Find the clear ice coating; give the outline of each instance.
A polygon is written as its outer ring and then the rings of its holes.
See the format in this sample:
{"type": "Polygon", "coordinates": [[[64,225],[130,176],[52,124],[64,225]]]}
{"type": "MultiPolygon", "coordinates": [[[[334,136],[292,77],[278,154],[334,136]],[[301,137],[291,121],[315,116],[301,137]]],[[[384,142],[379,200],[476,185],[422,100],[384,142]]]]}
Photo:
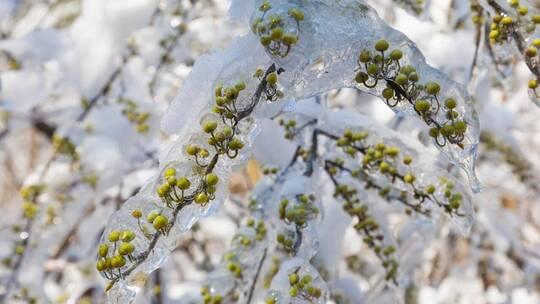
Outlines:
{"type": "MultiPolygon", "coordinates": [[[[171,106],[162,123],[163,130],[179,135],[176,144],[160,157],[160,174],[153,177],[139,193],[130,199],[110,218],[102,239],[112,252],[117,252],[116,243],[108,241],[111,231],[123,232],[129,230],[134,232],[134,249],[127,260],[114,260],[119,267],[100,273],[112,282],[109,298],[112,303],[125,303],[131,300],[147,275],[162,265],[181,237],[200,217],[212,214],[227,195],[225,184],[220,183],[215,192],[215,199],[205,205],[190,204],[180,209],[166,204],[158,196],[159,185],[164,184],[163,176],[167,169],[174,168],[178,178],[186,177],[196,186],[202,184],[201,172],[194,169],[194,159],[185,153],[187,145],[195,143],[207,149],[200,126],[212,116],[212,107],[215,101],[214,88],[219,85],[230,86],[240,81],[245,81],[245,88],[238,97],[239,108],[249,105],[260,80],[252,75],[258,69],[266,69],[274,63],[286,71],[279,76],[278,86],[285,98],[300,99],[319,95],[332,89],[355,87],[375,95],[381,95],[384,85],[380,84],[369,90],[355,81],[358,55],[363,49],[372,48],[376,40],[385,38],[393,48],[399,48],[403,53],[403,63],[414,66],[422,82],[435,81],[440,83],[440,99],[451,97],[457,100],[456,112],[467,122],[468,127],[460,146],[449,144],[439,148],[451,161],[467,169],[475,191],[479,188],[473,171],[478,135],[478,124],[475,112],[463,87],[428,65],[414,44],[403,35],[387,26],[368,5],[360,1],[345,0],[339,1],[269,1],[270,6],[262,16],[259,8],[263,1],[256,2],[253,19],[261,18],[264,27],[283,20],[288,43],[269,43],[267,48],[261,46],[260,37],[251,34],[233,41],[228,49],[199,58],[180,93],[171,106]],[[164,214],[172,223],[169,230],[158,229],[146,218],[164,214]],[[140,211],[143,217],[135,218],[134,211],[140,211]]],[[[270,116],[274,111],[262,102],[252,115],[244,119],[237,125],[235,135],[244,143],[244,147],[235,159],[219,158],[213,171],[219,176],[221,181],[226,181],[232,170],[247,159],[251,142],[258,133],[258,118],[270,116]]],[[[316,252],[318,244],[316,233],[310,228],[315,217],[308,220],[305,237],[298,244],[299,256],[308,258],[316,252]]],[[[360,128],[362,118],[334,117],[334,125],[341,126],[345,123],[360,128]]],[[[419,179],[428,181],[437,175],[430,163],[424,161],[419,164],[425,172],[419,179]]],[[[470,224],[472,214],[468,196],[462,206],[465,216],[464,228],[470,224]]],[[[413,106],[403,103],[393,109],[399,113],[417,114],[413,106]]],[[[390,137],[395,144],[407,147],[397,135],[383,133],[380,137],[390,137]]],[[[297,263],[300,271],[312,272],[311,266],[297,263]]],[[[297,176],[290,185],[301,186],[304,179],[297,176]]],[[[285,189],[280,198],[295,195],[293,190],[285,189]]],[[[216,278],[226,278],[231,269],[224,269],[216,278]]],[[[322,299],[327,293],[325,287],[321,285],[322,299]]],[[[444,119],[440,112],[434,119],[438,121],[444,119]]],[[[418,155],[420,150],[410,149],[412,155],[418,155]]],[[[314,280],[320,276],[313,271],[314,280]]],[[[375,135],[380,133],[371,126],[375,135]]],[[[262,29],[258,33],[268,33],[262,29]]],[[[281,227],[287,231],[291,227],[281,227]]],[[[398,185],[398,190],[405,185],[398,185]]]]}
{"type": "Polygon", "coordinates": [[[531,72],[529,86],[528,94],[532,102],[540,107],[540,91],[537,87],[540,80],[540,56],[537,51],[540,46],[540,29],[537,23],[533,21],[534,16],[538,16],[540,12],[537,6],[533,1],[523,0],[519,1],[519,6],[511,6],[510,1],[500,0],[480,0],[479,3],[488,13],[486,15],[487,19],[486,23],[490,26],[490,30],[485,33],[488,37],[486,44],[489,53],[493,60],[493,66],[495,70],[495,75],[500,81],[505,89],[510,90],[511,86],[507,85],[507,78],[512,75],[516,59],[522,58],[525,63],[531,72]],[[527,13],[523,15],[518,10],[522,7],[527,8],[527,13]]]}
{"type": "MultiPolygon", "coordinates": [[[[265,20],[281,20],[285,33],[298,33],[297,42],[284,52],[283,47],[277,51],[271,44],[266,48],[268,55],[281,67],[286,71],[281,82],[286,97],[301,99],[316,96],[333,89],[338,89],[346,87],[355,88],[383,98],[383,90],[396,85],[393,80],[383,79],[371,87],[357,81],[357,72],[364,70],[363,65],[359,65],[359,54],[366,49],[374,53],[374,44],[381,39],[387,40],[390,47],[387,53],[395,49],[401,50],[402,54],[398,64],[389,68],[389,74],[398,74],[399,67],[414,66],[418,82],[424,85],[435,82],[440,86],[435,97],[421,93],[416,95],[418,100],[431,98],[438,106],[433,105],[429,117],[423,115],[417,110],[411,97],[402,99],[391,107],[396,113],[403,114],[416,115],[431,128],[436,127],[440,129],[455,119],[448,119],[446,111],[442,110],[446,99],[453,99],[456,103],[452,112],[467,125],[458,140],[442,140],[439,135],[433,142],[450,161],[464,169],[469,177],[471,187],[475,193],[481,190],[481,186],[474,171],[474,166],[479,138],[479,125],[477,115],[470,98],[464,86],[454,81],[443,73],[427,64],[424,57],[413,42],[402,33],[388,26],[368,4],[358,0],[324,1],[319,0],[311,1],[274,0],[268,2],[271,7],[267,10],[256,10],[251,19],[252,26],[268,26],[265,20]],[[302,21],[296,22],[290,15],[290,9],[300,10],[303,14],[302,21]]],[[[263,45],[268,32],[255,30],[263,45]]],[[[256,7],[261,7],[266,1],[257,1],[256,7]]],[[[411,91],[402,95],[412,95],[411,91]]],[[[395,89],[398,96],[399,89],[395,89]]]]}
{"type": "MultiPolygon", "coordinates": [[[[141,284],[149,273],[161,267],[184,233],[201,217],[210,215],[215,211],[227,194],[227,183],[230,172],[247,159],[251,142],[258,132],[258,127],[253,117],[247,117],[235,125],[234,137],[240,140],[244,146],[233,159],[221,155],[212,170],[220,180],[213,194],[215,197],[209,203],[201,205],[192,203],[180,208],[176,205],[166,204],[159,195],[160,186],[169,181],[165,178],[169,169],[174,169],[176,179],[187,178],[193,186],[184,193],[186,197],[194,194],[195,189],[200,189],[205,174],[196,163],[208,165],[214,152],[207,142],[208,135],[203,132],[202,125],[216,116],[211,112],[214,101],[214,88],[219,85],[230,86],[244,80],[245,89],[239,94],[236,105],[240,109],[246,108],[250,103],[260,80],[252,76],[258,68],[267,69],[270,65],[270,61],[252,37],[245,37],[235,42],[227,51],[201,57],[195,66],[179,97],[163,121],[164,129],[179,134],[178,141],[160,156],[160,173],[152,178],[138,194],[127,201],[109,220],[101,241],[110,248],[107,257],[118,254],[117,242],[109,240],[111,232],[116,231],[121,234],[125,231],[133,231],[135,235],[131,243],[134,247],[133,252],[126,257],[120,267],[99,272],[112,283],[109,293],[109,298],[112,303],[126,303],[135,296],[134,290],[141,284]],[[170,220],[169,229],[158,231],[148,217],[154,220],[156,215],[164,215],[170,220]],[[205,158],[195,158],[187,153],[187,145],[196,145],[201,149],[210,151],[210,155],[205,158]]],[[[224,126],[219,121],[217,129],[221,130],[224,126]]]]}
{"type": "Polygon", "coordinates": [[[330,293],[327,285],[317,270],[307,261],[301,258],[293,258],[284,262],[272,281],[267,298],[274,298],[274,303],[281,304],[291,303],[298,304],[318,303],[319,304],[326,303],[329,299],[330,293]]]}
{"type": "MultiPolygon", "coordinates": [[[[312,206],[317,208],[318,212],[309,214],[306,225],[298,229],[302,236],[298,238],[297,232],[292,223],[288,224],[278,217],[280,201],[286,198],[292,202],[297,196],[313,191],[312,179],[305,176],[299,171],[293,168],[289,171],[280,173],[275,179],[266,178],[257,184],[256,188],[251,199],[255,202],[250,211],[250,216],[234,237],[230,248],[224,255],[223,262],[209,275],[203,288],[203,299],[220,297],[226,304],[233,296],[238,303],[246,303],[254,297],[253,286],[258,283],[255,278],[262,273],[257,274],[265,261],[269,261],[273,253],[271,243],[267,240],[275,240],[277,235],[281,233],[289,235],[297,241],[293,255],[297,256],[297,261],[309,261],[318,251],[318,237],[313,226],[320,219],[322,207],[319,203],[313,202],[312,206]]],[[[289,207],[294,208],[295,203],[291,203],[289,207]]],[[[259,283],[262,278],[258,278],[259,283]]]]}
{"type": "MultiPolygon", "coordinates": [[[[440,213],[445,213],[444,203],[449,199],[444,197],[446,185],[451,182],[453,191],[462,195],[459,213],[449,214],[450,218],[462,233],[468,233],[474,221],[474,210],[470,193],[467,188],[456,178],[448,174],[446,170],[439,165],[435,156],[416,139],[395,131],[374,121],[365,115],[347,110],[327,111],[324,106],[312,101],[302,101],[291,109],[291,114],[301,116],[308,121],[317,118],[317,128],[335,136],[340,136],[346,130],[357,132],[366,132],[367,136],[362,145],[367,146],[375,146],[379,143],[399,148],[400,154],[412,157],[412,163],[408,165],[398,162],[395,165],[399,172],[405,172],[409,171],[415,174],[416,178],[415,184],[422,188],[430,184],[434,185],[437,189],[433,194],[436,203],[426,205],[426,210],[439,209],[440,213]]],[[[389,188],[392,192],[399,193],[403,191],[410,192],[412,187],[405,183],[394,181],[386,175],[376,171],[359,174],[358,179],[363,180],[359,188],[364,188],[366,182],[371,182],[382,188],[389,188]]],[[[353,168],[360,167],[357,158],[353,159],[336,147],[332,141],[325,148],[323,160],[331,160],[337,158],[347,160],[346,164],[353,168]]],[[[372,201],[377,198],[369,197],[367,201],[372,201]]]]}

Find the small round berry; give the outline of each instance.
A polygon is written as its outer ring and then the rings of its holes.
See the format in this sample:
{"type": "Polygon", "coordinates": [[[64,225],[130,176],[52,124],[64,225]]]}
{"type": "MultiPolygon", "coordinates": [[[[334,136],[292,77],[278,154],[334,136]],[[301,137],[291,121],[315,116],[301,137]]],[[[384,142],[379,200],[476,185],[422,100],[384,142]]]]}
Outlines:
{"type": "Polygon", "coordinates": [[[355,77],[355,81],[358,83],[365,83],[369,78],[368,74],[367,74],[364,72],[358,72],[355,77]]]}
{"type": "Polygon", "coordinates": [[[179,189],[184,190],[188,190],[191,185],[190,181],[185,177],[181,177],[176,181],[176,185],[179,189]]]}
{"type": "Polygon", "coordinates": [[[407,183],[411,184],[414,183],[415,179],[416,179],[414,175],[408,174],[404,176],[404,182],[407,183]]]}
{"type": "Polygon", "coordinates": [[[110,263],[113,268],[120,268],[124,266],[126,262],[125,263],[125,259],[120,255],[119,255],[112,257],[110,263]]]}
{"type": "Polygon", "coordinates": [[[524,6],[522,6],[518,8],[518,11],[519,15],[524,16],[528,14],[528,8],[524,6]]]}
{"type": "Polygon", "coordinates": [[[222,96],[222,90],[223,86],[222,85],[218,85],[218,87],[217,85],[214,91],[215,97],[219,97],[222,96]]]}
{"type": "Polygon", "coordinates": [[[213,173],[210,173],[206,175],[205,180],[207,185],[213,186],[217,184],[219,180],[218,176],[217,175],[213,173]]]}
{"type": "Polygon", "coordinates": [[[283,43],[287,45],[292,45],[297,43],[298,39],[298,37],[294,35],[290,34],[285,34],[282,39],[283,43]]]}
{"type": "Polygon", "coordinates": [[[120,236],[120,232],[118,231],[111,231],[109,234],[108,238],[110,242],[115,242],[119,240],[120,236]]]}
{"type": "Polygon", "coordinates": [[[212,133],[216,129],[218,124],[217,123],[216,121],[208,121],[203,124],[203,131],[206,133],[212,133]]]}
{"type": "Polygon", "coordinates": [[[382,92],[382,94],[383,98],[387,100],[393,98],[394,96],[394,90],[390,88],[385,88],[382,92]]]}
{"type": "Polygon", "coordinates": [[[191,156],[195,156],[200,151],[200,147],[199,147],[195,145],[189,145],[186,149],[187,154],[191,156]]]}
{"type": "Polygon", "coordinates": [[[379,169],[381,173],[385,173],[389,170],[390,166],[388,163],[383,161],[383,162],[380,163],[379,168],[379,169]]]}
{"type": "Polygon", "coordinates": [[[129,242],[133,240],[135,237],[135,233],[133,231],[129,230],[122,231],[120,239],[125,242],[129,242]]]}
{"type": "Polygon", "coordinates": [[[402,86],[406,85],[408,82],[408,76],[404,74],[398,74],[395,79],[396,83],[402,86]]]}
{"type": "Polygon", "coordinates": [[[460,205],[460,201],[458,200],[451,200],[450,203],[450,208],[455,209],[453,210],[459,209],[460,205]]]}
{"type": "Polygon", "coordinates": [[[109,248],[107,244],[101,244],[99,247],[99,248],[98,252],[100,257],[106,257],[109,248]]]}
{"type": "Polygon", "coordinates": [[[365,50],[361,52],[359,56],[359,61],[362,63],[366,63],[370,61],[371,61],[372,57],[370,52],[366,50],[365,50]]]}
{"type": "Polygon", "coordinates": [[[277,82],[277,73],[273,72],[269,74],[268,74],[266,78],[266,81],[271,85],[275,85],[277,82]]]}
{"type": "Polygon", "coordinates": [[[459,117],[459,113],[455,111],[451,110],[450,110],[446,113],[446,117],[449,119],[453,120],[459,117]]]}
{"type": "Polygon", "coordinates": [[[379,69],[378,65],[374,64],[370,64],[367,68],[367,73],[371,75],[374,75],[378,73],[379,69]]]}
{"type": "Polygon", "coordinates": [[[428,94],[435,95],[440,92],[440,86],[438,83],[432,82],[430,82],[426,84],[425,90],[428,94]]]}
{"type": "Polygon", "coordinates": [[[209,156],[209,151],[205,149],[201,149],[198,154],[200,157],[205,158],[209,156]]]}
{"type": "Polygon", "coordinates": [[[378,40],[375,45],[375,49],[378,51],[383,52],[389,49],[389,45],[388,41],[384,40],[378,40]]]}
{"type": "Polygon", "coordinates": [[[265,12],[271,9],[272,7],[270,3],[267,0],[265,1],[260,5],[259,10],[263,12],[265,12]]]}
{"type": "Polygon", "coordinates": [[[147,221],[150,223],[152,223],[159,214],[157,211],[154,211],[150,212],[147,216],[147,221]]]}
{"type": "Polygon", "coordinates": [[[304,16],[305,17],[303,12],[296,8],[291,8],[288,12],[290,16],[294,18],[295,20],[299,22],[304,20],[304,16]]]}
{"type": "Polygon", "coordinates": [[[108,267],[106,266],[108,266],[106,261],[107,260],[101,259],[96,263],[96,268],[98,271],[102,271],[107,269],[108,267]]]}
{"type": "Polygon", "coordinates": [[[162,215],[158,215],[153,221],[152,223],[154,228],[157,230],[158,230],[165,228],[168,224],[168,218],[162,215]]]}
{"type": "Polygon", "coordinates": [[[292,274],[289,274],[289,281],[291,285],[297,284],[299,279],[298,274],[294,273],[290,273],[292,274]]]}
{"type": "Polygon", "coordinates": [[[419,75],[415,72],[413,72],[408,75],[408,79],[413,82],[417,82],[419,79],[419,75]]]}
{"type": "Polygon", "coordinates": [[[269,36],[262,36],[261,35],[260,40],[261,45],[266,46],[270,45],[271,41],[272,43],[272,38],[269,36]]]}
{"type": "Polygon", "coordinates": [[[514,22],[512,18],[510,17],[503,17],[501,21],[501,24],[507,26],[511,25],[514,22]]]}
{"type": "Polygon", "coordinates": [[[390,54],[390,58],[394,60],[400,60],[403,56],[403,52],[400,50],[393,50],[390,54]]]}
{"type": "Polygon", "coordinates": [[[440,132],[443,136],[448,137],[454,134],[455,132],[455,130],[453,126],[451,125],[446,125],[441,128],[440,132]]]}
{"type": "Polygon", "coordinates": [[[133,217],[138,219],[143,216],[142,215],[142,214],[141,210],[137,209],[135,210],[133,210],[131,214],[133,217]]]}
{"type": "Polygon", "coordinates": [[[204,204],[208,202],[209,200],[209,199],[206,193],[202,192],[198,194],[197,194],[195,198],[195,202],[198,204],[204,204]]]}
{"type": "Polygon", "coordinates": [[[430,128],[429,133],[430,136],[436,138],[434,137],[438,137],[440,132],[439,133],[439,129],[437,128],[430,128]]]}
{"type": "Polygon", "coordinates": [[[237,91],[241,91],[245,89],[246,87],[246,83],[244,81],[240,81],[235,84],[235,88],[237,91]]]}
{"type": "Polygon", "coordinates": [[[414,106],[415,110],[422,113],[428,111],[431,107],[431,105],[429,101],[425,100],[420,100],[416,101],[414,106]]]}
{"type": "Polygon", "coordinates": [[[244,146],[244,145],[241,141],[237,139],[232,139],[229,144],[229,148],[233,150],[239,150],[243,148],[244,146]]]}
{"type": "Polygon", "coordinates": [[[491,39],[495,39],[499,37],[500,33],[499,31],[495,30],[491,30],[489,34],[489,38],[491,39]]]}
{"type": "Polygon", "coordinates": [[[408,75],[412,73],[416,72],[416,70],[413,66],[409,65],[407,65],[402,68],[401,69],[400,73],[402,73],[406,75],[408,75]]]}
{"type": "Polygon", "coordinates": [[[410,165],[411,164],[413,159],[412,158],[411,156],[404,156],[403,159],[403,163],[407,165],[410,165]]]}
{"type": "Polygon", "coordinates": [[[271,38],[274,40],[281,40],[283,36],[284,33],[283,28],[279,27],[278,28],[274,28],[271,32],[271,38]]]}
{"type": "Polygon", "coordinates": [[[135,248],[133,244],[127,242],[122,242],[118,248],[118,253],[121,255],[127,255],[131,254],[134,250],[135,248]]]}
{"type": "Polygon", "coordinates": [[[537,49],[535,47],[531,46],[532,47],[528,47],[525,51],[525,55],[528,57],[535,57],[537,54],[537,49]]]}
{"type": "Polygon", "coordinates": [[[453,125],[454,128],[457,133],[464,133],[467,129],[467,123],[464,121],[456,121],[453,125]]]}
{"type": "Polygon", "coordinates": [[[531,79],[528,83],[528,87],[531,89],[536,89],[538,86],[538,81],[535,79],[531,79]]]}
{"type": "Polygon", "coordinates": [[[275,298],[273,297],[269,297],[265,300],[265,304],[275,304],[277,303],[275,298]]]}
{"type": "Polygon", "coordinates": [[[445,104],[446,108],[450,109],[454,109],[457,105],[456,101],[454,101],[456,100],[452,98],[448,98],[445,100],[445,104]]]}

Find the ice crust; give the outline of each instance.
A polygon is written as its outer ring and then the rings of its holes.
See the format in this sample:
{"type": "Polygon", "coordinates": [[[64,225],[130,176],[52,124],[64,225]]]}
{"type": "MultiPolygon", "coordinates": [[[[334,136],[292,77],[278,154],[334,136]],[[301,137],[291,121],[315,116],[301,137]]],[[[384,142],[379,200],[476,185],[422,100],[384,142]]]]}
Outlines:
{"type": "MultiPolygon", "coordinates": [[[[255,68],[267,69],[273,62],[286,71],[279,78],[279,87],[286,99],[300,100],[322,94],[330,90],[348,87],[357,88],[375,95],[380,95],[381,86],[369,91],[354,82],[356,59],[362,49],[372,47],[374,41],[383,38],[388,40],[392,47],[398,47],[404,52],[406,61],[415,66],[423,81],[436,81],[441,84],[441,97],[451,96],[457,99],[459,105],[457,109],[469,124],[464,149],[448,145],[440,150],[448,159],[466,169],[471,178],[473,189],[478,190],[473,171],[478,139],[478,124],[476,115],[465,89],[442,73],[426,64],[425,59],[416,47],[407,37],[386,25],[367,4],[361,1],[346,0],[322,1],[277,0],[270,2],[278,14],[285,14],[289,8],[300,8],[305,14],[305,20],[300,23],[299,41],[285,58],[266,53],[255,35],[249,34],[236,40],[226,50],[200,57],[178,96],[163,119],[162,128],[167,132],[178,136],[176,143],[161,156],[160,171],[173,165],[181,176],[194,177],[189,160],[184,152],[186,143],[198,143],[204,145],[200,124],[210,115],[214,89],[217,84],[231,85],[240,80],[246,81],[247,87],[246,92],[253,92],[258,82],[253,76],[255,68]]],[[[191,205],[180,211],[173,229],[167,236],[160,238],[146,259],[124,279],[119,281],[109,293],[109,300],[114,303],[123,303],[134,297],[134,288],[140,284],[140,280],[154,270],[161,267],[182,236],[199,218],[214,213],[228,193],[223,186],[216,195],[216,200],[205,207],[191,205]]],[[[155,210],[171,216],[171,209],[165,207],[157,197],[155,189],[161,175],[157,175],[135,196],[130,199],[110,218],[102,242],[106,242],[106,237],[110,231],[129,229],[137,232],[136,253],[140,253],[148,247],[150,241],[139,230],[131,212],[137,208],[145,214],[155,210]]],[[[399,135],[383,129],[366,118],[345,112],[325,114],[314,107],[314,113],[321,113],[323,128],[343,130],[345,126],[367,129],[377,137],[403,148],[415,156],[422,155],[422,161],[418,165],[420,172],[424,172],[418,179],[426,182],[438,175],[431,159],[424,156],[422,149],[404,142],[399,135]]],[[[237,159],[218,162],[215,171],[225,182],[233,169],[244,162],[249,156],[250,144],[259,131],[258,118],[266,117],[275,112],[275,107],[261,104],[252,116],[240,125],[240,138],[247,144],[237,159]]],[[[317,251],[318,241],[315,230],[310,222],[297,259],[291,263],[319,277],[315,270],[306,263],[317,251]]],[[[293,196],[304,190],[309,182],[297,171],[295,176],[289,176],[290,184],[279,192],[281,197],[293,196]]],[[[472,209],[468,196],[463,205],[466,215],[464,222],[458,224],[466,231],[472,222],[472,209]]],[[[252,258],[260,256],[262,250],[258,247],[246,263],[250,272],[256,263],[252,258]]],[[[398,113],[409,114],[415,113],[409,105],[393,109],[398,113]]],[[[262,212],[261,217],[273,219],[272,206],[268,205],[268,210],[262,212]]],[[[225,269],[216,273],[214,277],[219,281],[228,276],[225,269]]],[[[239,103],[245,105],[249,101],[248,96],[240,96],[239,103]]],[[[273,286],[276,292],[281,292],[279,280],[273,286]]],[[[246,14],[237,13],[239,21],[246,14]]],[[[256,10],[253,16],[257,16],[261,13],[256,10]]],[[[122,271],[131,266],[128,262],[122,271]]],[[[256,1],[256,9],[262,1],[256,1]]],[[[284,273],[290,268],[282,268],[284,273]]]]}

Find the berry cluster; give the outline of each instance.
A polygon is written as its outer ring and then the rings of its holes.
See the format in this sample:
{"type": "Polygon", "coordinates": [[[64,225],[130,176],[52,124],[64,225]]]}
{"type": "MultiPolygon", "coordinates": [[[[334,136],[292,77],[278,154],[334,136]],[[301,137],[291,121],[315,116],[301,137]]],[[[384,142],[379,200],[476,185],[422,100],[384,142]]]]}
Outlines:
{"type": "Polygon", "coordinates": [[[129,122],[135,125],[135,130],[142,134],[146,134],[150,129],[148,122],[149,117],[150,119],[150,112],[140,111],[138,104],[131,100],[122,98],[118,102],[123,105],[122,114],[127,118],[129,122]]]}
{"type": "Polygon", "coordinates": [[[282,199],[279,206],[279,218],[284,221],[288,224],[294,223],[297,227],[305,227],[308,221],[314,219],[318,216],[319,212],[319,208],[315,205],[315,195],[309,195],[301,194],[294,197],[292,201],[288,199],[282,199]]]}
{"type": "Polygon", "coordinates": [[[386,40],[379,40],[374,45],[375,52],[368,50],[363,50],[358,57],[358,71],[355,77],[356,82],[368,88],[375,88],[382,82],[386,85],[380,94],[390,108],[402,105],[406,101],[430,128],[430,134],[439,146],[445,146],[449,142],[463,148],[463,143],[468,124],[460,115],[457,110],[458,104],[454,98],[448,97],[441,107],[441,87],[439,83],[433,82],[420,83],[420,76],[412,65],[403,65],[401,61],[404,55],[398,48],[388,52],[390,45],[386,40]],[[445,112],[445,120],[439,122],[436,118],[442,108],[445,112]]]}
{"type": "Polygon", "coordinates": [[[271,54],[276,56],[285,57],[289,54],[291,47],[298,42],[300,29],[300,22],[304,20],[304,13],[297,8],[293,8],[289,9],[287,15],[283,14],[266,14],[272,7],[268,1],[264,1],[259,8],[259,11],[263,13],[260,17],[256,17],[253,22],[251,28],[254,33],[259,36],[261,45],[271,54]],[[287,22],[285,19],[294,20],[295,26],[294,30],[290,31],[287,30],[287,22]]]}
{"type": "Polygon", "coordinates": [[[117,275],[121,276],[121,271],[120,269],[126,265],[126,259],[131,260],[135,259],[134,254],[135,246],[131,243],[135,238],[135,233],[130,230],[126,230],[122,231],[111,231],[108,236],[108,243],[104,243],[99,246],[98,253],[99,257],[96,266],[97,270],[103,273],[106,278],[110,280],[114,279],[117,275]]]}
{"type": "Polygon", "coordinates": [[[345,166],[345,161],[339,158],[326,161],[326,168],[330,174],[335,175],[341,172],[345,172],[365,183],[367,188],[377,190],[379,195],[388,200],[396,200],[415,211],[428,216],[431,212],[424,205],[425,201],[429,201],[444,209],[449,215],[456,216],[462,215],[459,211],[463,197],[461,193],[448,192],[446,188],[452,182],[442,180],[439,187],[433,184],[422,185],[417,179],[412,166],[413,157],[409,155],[403,155],[399,147],[387,145],[382,141],[372,145],[367,142],[369,135],[367,131],[363,130],[355,132],[351,130],[345,130],[341,137],[336,138],[336,145],[342,149],[347,155],[354,158],[357,154],[361,154],[361,166],[357,168],[350,168],[345,166]],[[383,176],[393,187],[382,185],[375,176],[383,176]],[[409,189],[414,195],[408,195],[409,191],[404,191],[399,189],[409,189]]]}
{"type": "Polygon", "coordinates": [[[62,155],[66,156],[72,160],[73,161],[77,161],[79,160],[79,156],[76,150],[76,147],[74,143],[70,141],[70,139],[66,137],[62,137],[58,135],[54,135],[52,139],[52,144],[54,153],[58,155],[62,155]]]}

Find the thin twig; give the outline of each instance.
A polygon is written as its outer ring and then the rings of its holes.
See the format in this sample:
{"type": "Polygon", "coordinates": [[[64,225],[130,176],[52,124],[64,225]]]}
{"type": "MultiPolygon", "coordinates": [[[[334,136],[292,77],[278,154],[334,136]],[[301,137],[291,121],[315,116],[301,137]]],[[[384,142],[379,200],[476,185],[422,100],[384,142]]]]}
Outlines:
{"type": "Polygon", "coordinates": [[[250,288],[246,302],[246,304],[250,304],[251,303],[254,292],[256,285],[257,282],[260,275],[261,270],[267,255],[268,247],[266,247],[260,260],[252,283],[250,288]]]}

